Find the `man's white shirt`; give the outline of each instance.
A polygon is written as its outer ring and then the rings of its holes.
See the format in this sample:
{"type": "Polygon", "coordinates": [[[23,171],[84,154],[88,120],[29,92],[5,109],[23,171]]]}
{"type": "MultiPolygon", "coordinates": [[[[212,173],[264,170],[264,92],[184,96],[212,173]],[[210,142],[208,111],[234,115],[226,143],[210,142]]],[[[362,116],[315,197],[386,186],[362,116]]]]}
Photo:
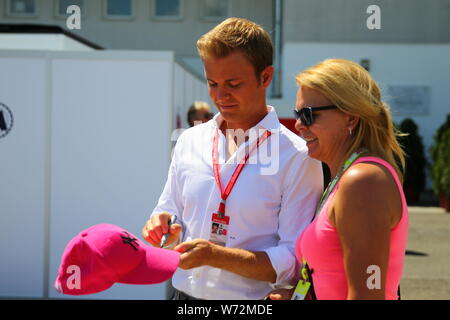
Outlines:
{"type": "MultiPolygon", "coordinates": [[[[238,164],[260,136],[267,130],[271,131],[271,135],[249,158],[226,202],[226,215],[230,216],[227,247],[266,252],[277,275],[276,282],[272,284],[243,277],[227,271],[207,266],[185,270],[178,268],[172,279],[173,287],[196,298],[220,300],[237,299],[261,299],[274,288],[294,284],[299,277],[299,270],[295,255],[295,241],[310,222],[323,189],[323,176],[320,162],[308,157],[306,144],[303,140],[280,123],[273,107],[268,107],[269,113],[251,131],[249,140],[241,145],[236,152],[226,161],[226,138],[219,129],[219,165],[222,188],[226,187],[238,164]]],[[[183,227],[182,242],[201,238],[209,240],[211,230],[211,215],[217,211],[221,198],[220,191],[214,177],[212,162],[213,136],[224,119],[218,113],[213,119],[206,123],[187,129],[177,140],[170,167],[166,184],[152,215],[163,212],[175,213],[183,227]]]]}

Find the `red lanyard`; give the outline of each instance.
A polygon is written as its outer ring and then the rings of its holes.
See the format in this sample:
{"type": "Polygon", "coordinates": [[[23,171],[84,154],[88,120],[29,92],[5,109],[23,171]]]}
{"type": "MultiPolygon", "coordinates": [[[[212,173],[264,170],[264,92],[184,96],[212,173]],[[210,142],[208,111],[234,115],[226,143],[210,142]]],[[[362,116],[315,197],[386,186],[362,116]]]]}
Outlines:
{"type": "Polygon", "coordinates": [[[250,156],[256,148],[257,149],[261,143],[262,143],[271,135],[270,131],[266,130],[262,137],[259,138],[257,142],[245,157],[244,160],[239,163],[226,187],[224,191],[223,191],[221,182],[220,178],[218,161],[219,159],[218,146],[219,130],[217,127],[216,130],[213,142],[212,158],[213,162],[213,168],[215,179],[220,191],[221,195],[221,202],[219,206],[218,212],[219,216],[223,218],[225,211],[225,206],[226,200],[231,192],[243,168],[246,164],[250,156]]]}

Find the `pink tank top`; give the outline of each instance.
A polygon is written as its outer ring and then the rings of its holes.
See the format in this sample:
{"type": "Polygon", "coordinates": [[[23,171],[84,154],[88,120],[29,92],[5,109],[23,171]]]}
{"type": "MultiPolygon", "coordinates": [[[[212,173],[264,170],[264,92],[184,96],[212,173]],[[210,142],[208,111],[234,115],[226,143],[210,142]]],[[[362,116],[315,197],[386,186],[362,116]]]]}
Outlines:
{"type": "MultiPolygon", "coordinates": [[[[314,288],[318,300],[346,300],[348,290],[342,252],[340,242],[336,228],[332,226],[328,219],[328,208],[336,192],[339,188],[339,183],[337,183],[324,205],[311,224],[305,230],[297,240],[296,247],[297,260],[301,263],[304,256],[309,266],[313,271],[312,275],[314,288]]],[[[374,162],[384,166],[391,172],[401,196],[402,206],[402,215],[398,224],[391,230],[389,259],[386,282],[386,289],[385,298],[388,300],[394,300],[398,299],[397,290],[402,276],[408,231],[408,209],[406,201],[400,181],[396,172],[390,164],[380,158],[370,157],[361,157],[351,165],[363,162],[374,162]]]]}

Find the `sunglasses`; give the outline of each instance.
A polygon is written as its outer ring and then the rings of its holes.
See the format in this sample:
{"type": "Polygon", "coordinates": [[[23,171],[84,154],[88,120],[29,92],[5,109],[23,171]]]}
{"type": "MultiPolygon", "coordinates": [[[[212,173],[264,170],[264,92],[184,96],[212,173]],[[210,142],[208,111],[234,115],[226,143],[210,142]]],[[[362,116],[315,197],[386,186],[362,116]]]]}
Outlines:
{"type": "Polygon", "coordinates": [[[314,118],[313,113],[319,111],[335,109],[337,109],[337,107],[333,105],[329,105],[331,106],[311,107],[306,107],[299,110],[298,111],[295,107],[294,110],[294,115],[296,120],[300,120],[303,125],[308,126],[312,125],[314,122],[314,118]]]}

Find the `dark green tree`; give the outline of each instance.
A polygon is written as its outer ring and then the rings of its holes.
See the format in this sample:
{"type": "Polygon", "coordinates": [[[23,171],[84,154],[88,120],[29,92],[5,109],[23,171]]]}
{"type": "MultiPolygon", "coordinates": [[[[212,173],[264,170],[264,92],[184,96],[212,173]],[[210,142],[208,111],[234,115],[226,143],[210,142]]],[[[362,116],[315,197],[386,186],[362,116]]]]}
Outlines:
{"type": "Polygon", "coordinates": [[[424,191],[425,185],[425,175],[427,164],[422,138],[418,132],[418,127],[412,119],[407,118],[401,122],[399,128],[401,132],[408,135],[399,137],[399,141],[403,148],[406,154],[406,158],[404,180],[403,186],[408,203],[413,203],[418,201],[420,193],[424,191]]]}
{"type": "Polygon", "coordinates": [[[450,202],[450,113],[447,117],[446,121],[437,131],[434,137],[434,142],[431,150],[432,160],[433,160],[431,173],[433,190],[436,195],[440,197],[441,205],[449,209],[450,204],[448,203],[443,205],[443,202],[450,202]]]}

